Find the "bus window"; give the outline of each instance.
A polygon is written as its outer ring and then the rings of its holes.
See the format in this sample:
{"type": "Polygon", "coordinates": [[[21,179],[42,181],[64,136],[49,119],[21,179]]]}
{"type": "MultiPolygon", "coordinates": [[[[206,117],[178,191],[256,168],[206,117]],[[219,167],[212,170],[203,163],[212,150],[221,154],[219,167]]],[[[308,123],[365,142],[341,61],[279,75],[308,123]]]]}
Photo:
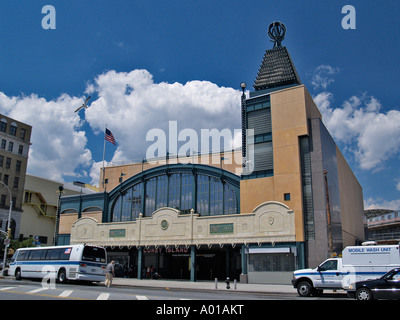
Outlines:
{"type": "Polygon", "coordinates": [[[61,251],[60,249],[50,249],[47,251],[46,260],[59,260],[60,255],[61,251]]]}
{"type": "Polygon", "coordinates": [[[103,248],[99,248],[95,247],[85,246],[83,251],[82,260],[87,261],[100,262],[104,263],[106,262],[105,251],[103,248]]]}
{"type": "Polygon", "coordinates": [[[32,250],[31,254],[29,256],[29,260],[40,260],[44,259],[45,255],[47,250],[32,250]]]}
{"type": "Polygon", "coordinates": [[[27,260],[29,255],[29,251],[20,251],[17,257],[17,261],[20,261],[27,260]]]}
{"type": "Polygon", "coordinates": [[[72,250],[72,248],[63,248],[65,249],[61,249],[60,256],[60,260],[69,260],[70,255],[72,250]]]}

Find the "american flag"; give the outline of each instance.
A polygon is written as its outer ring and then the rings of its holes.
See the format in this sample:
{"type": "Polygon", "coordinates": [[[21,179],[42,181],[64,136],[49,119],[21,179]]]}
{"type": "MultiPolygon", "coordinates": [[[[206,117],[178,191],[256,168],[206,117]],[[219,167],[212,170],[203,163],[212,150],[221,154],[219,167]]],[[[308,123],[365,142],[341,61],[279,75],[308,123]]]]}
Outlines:
{"type": "Polygon", "coordinates": [[[105,133],[105,140],[110,142],[115,145],[116,144],[115,139],[113,135],[110,130],[106,128],[105,133]]]}

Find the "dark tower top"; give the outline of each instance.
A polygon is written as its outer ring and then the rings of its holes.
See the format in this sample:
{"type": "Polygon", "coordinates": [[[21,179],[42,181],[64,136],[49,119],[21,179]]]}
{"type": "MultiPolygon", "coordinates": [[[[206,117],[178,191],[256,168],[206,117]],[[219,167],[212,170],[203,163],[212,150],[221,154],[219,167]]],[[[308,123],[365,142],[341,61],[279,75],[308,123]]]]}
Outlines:
{"type": "Polygon", "coordinates": [[[256,91],[279,87],[283,86],[301,84],[301,82],[289,53],[286,47],[282,47],[281,43],[285,36],[286,28],[281,22],[273,22],[268,29],[268,34],[274,43],[274,48],[266,51],[253,86],[256,91]]]}

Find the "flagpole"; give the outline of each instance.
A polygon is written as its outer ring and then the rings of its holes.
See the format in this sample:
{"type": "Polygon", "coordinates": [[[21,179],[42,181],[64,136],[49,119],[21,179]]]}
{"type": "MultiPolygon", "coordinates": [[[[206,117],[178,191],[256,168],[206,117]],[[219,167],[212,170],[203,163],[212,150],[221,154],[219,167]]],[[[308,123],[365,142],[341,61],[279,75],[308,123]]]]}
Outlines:
{"type": "Polygon", "coordinates": [[[105,175],[104,177],[105,171],[105,164],[104,166],[105,159],[105,155],[106,139],[105,140],[106,136],[107,125],[106,123],[106,128],[104,132],[104,137],[103,141],[104,139],[103,152],[103,166],[102,170],[103,174],[103,182],[102,180],[104,190],[106,190],[105,181],[105,175]]]}

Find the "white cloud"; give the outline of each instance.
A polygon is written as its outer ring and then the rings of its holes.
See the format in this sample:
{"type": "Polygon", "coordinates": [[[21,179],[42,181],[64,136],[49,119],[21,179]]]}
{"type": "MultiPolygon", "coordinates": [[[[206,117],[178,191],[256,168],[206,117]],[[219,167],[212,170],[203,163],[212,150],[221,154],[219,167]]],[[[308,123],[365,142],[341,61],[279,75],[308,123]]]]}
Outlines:
{"type": "MultiPolygon", "coordinates": [[[[93,162],[91,167],[89,175],[91,179],[91,184],[98,186],[100,186],[100,177],[101,169],[103,166],[102,160],[98,162],[93,162]]],[[[105,163],[105,166],[107,166],[107,163],[105,163]]]]}
{"type": "MultiPolygon", "coordinates": [[[[316,69],[312,79],[312,84],[315,89],[323,90],[314,97],[315,102],[322,114],[324,123],[335,140],[344,144],[345,151],[353,153],[357,166],[367,172],[376,173],[384,170],[386,166],[392,166],[389,161],[399,157],[400,153],[400,111],[396,110],[385,110],[380,101],[376,98],[365,93],[353,96],[341,103],[341,106],[335,106],[334,95],[326,89],[333,81],[333,76],[340,71],[338,68],[334,68],[326,65],[321,65],[316,69]]],[[[400,199],[390,201],[375,197],[371,197],[363,202],[366,209],[379,208],[386,208],[398,210],[400,207],[400,199]]],[[[400,192],[400,183],[398,179],[395,182],[396,187],[400,192]]]]}
{"type": "MultiPolygon", "coordinates": [[[[32,125],[31,147],[28,162],[28,173],[51,179],[62,180],[91,177],[91,183],[98,184],[102,159],[92,159],[91,145],[83,128],[84,121],[80,118],[85,111],[85,120],[101,140],[106,125],[111,130],[118,144],[117,149],[110,148],[107,142],[107,159],[113,162],[138,160],[146,156],[146,150],[153,142],[146,142],[146,133],[153,128],[161,128],[168,135],[168,121],[177,121],[178,133],[185,128],[193,129],[200,134],[201,129],[240,129],[240,91],[229,88],[220,87],[208,81],[190,81],[185,84],[175,83],[154,83],[152,75],[147,70],[134,70],[130,72],[117,72],[112,70],[98,76],[93,82],[87,83],[85,94],[92,95],[89,108],[79,114],[73,111],[83,102],[86,97],[74,97],[64,94],[54,100],[49,101],[34,94],[29,96],[9,97],[0,91],[0,112],[19,121],[32,125]]],[[[237,136],[233,136],[231,143],[241,140],[237,136]]]]}
{"type": "Polygon", "coordinates": [[[185,84],[175,83],[154,83],[152,75],[147,70],[134,70],[130,72],[123,72],[109,71],[98,76],[95,80],[95,84],[89,85],[97,92],[98,97],[85,112],[85,118],[93,129],[103,132],[105,125],[111,130],[118,143],[118,147],[111,162],[138,160],[146,155],[146,150],[153,142],[146,141],[146,135],[149,130],[156,128],[162,129],[168,138],[169,121],[177,121],[178,133],[185,128],[194,129],[200,138],[200,129],[216,129],[221,130],[225,128],[232,129],[240,129],[240,91],[229,88],[220,87],[208,81],[190,81],[185,84]]]}
{"type": "Polygon", "coordinates": [[[340,69],[327,65],[319,65],[315,70],[313,74],[312,81],[312,83],[314,90],[321,89],[326,90],[329,85],[334,82],[333,75],[338,73],[340,69]]]}
{"type": "Polygon", "coordinates": [[[385,113],[381,111],[382,107],[381,104],[375,97],[364,94],[360,96],[353,96],[344,102],[341,108],[332,108],[333,95],[328,92],[322,92],[315,97],[314,100],[323,115],[323,121],[334,138],[349,145],[353,152],[357,161],[362,169],[371,170],[371,169],[378,170],[383,166],[385,161],[400,152],[400,111],[395,110],[391,110],[385,113]]]}
{"type": "Polygon", "coordinates": [[[390,201],[381,199],[381,198],[376,199],[374,198],[369,198],[365,200],[364,201],[364,208],[365,210],[372,209],[384,209],[399,210],[400,206],[400,199],[392,200],[390,201]]]}
{"type": "Polygon", "coordinates": [[[0,112],[19,121],[23,122],[32,126],[31,144],[28,162],[28,173],[51,179],[59,180],[63,180],[63,176],[74,176],[78,177],[88,175],[83,171],[77,171],[79,166],[91,166],[91,152],[87,147],[87,140],[85,132],[80,130],[82,123],[78,115],[73,110],[82,103],[82,99],[64,94],[55,100],[49,101],[34,94],[29,96],[15,97],[9,97],[0,91],[0,112]]]}

